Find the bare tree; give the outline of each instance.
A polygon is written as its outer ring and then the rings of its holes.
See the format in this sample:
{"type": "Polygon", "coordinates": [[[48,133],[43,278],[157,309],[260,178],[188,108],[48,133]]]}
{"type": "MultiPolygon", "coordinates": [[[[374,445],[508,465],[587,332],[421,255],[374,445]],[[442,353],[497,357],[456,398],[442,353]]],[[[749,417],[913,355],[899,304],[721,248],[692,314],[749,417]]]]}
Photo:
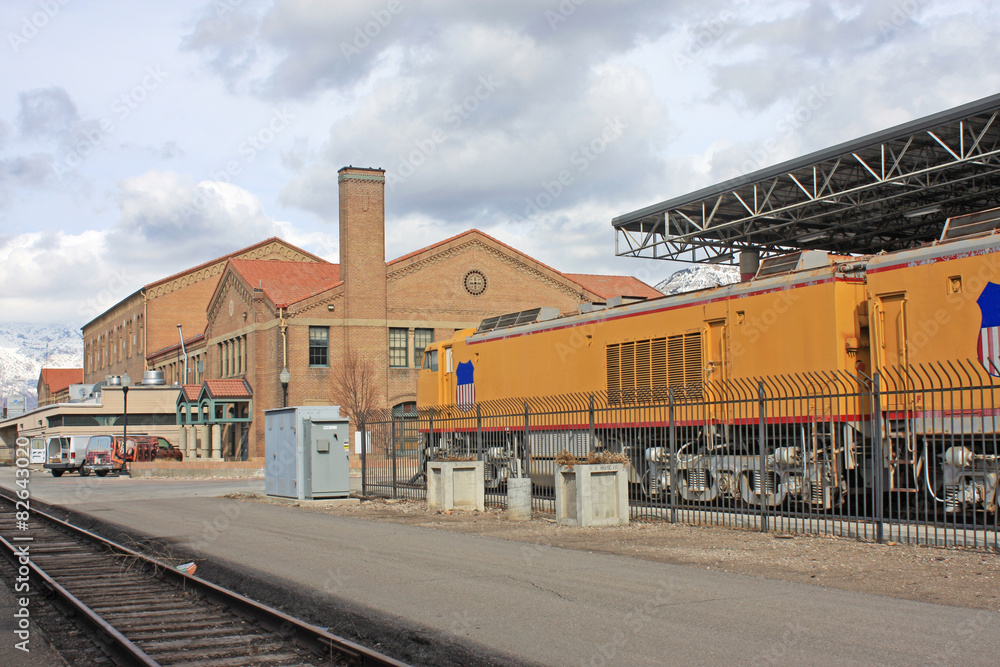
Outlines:
{"type": "Polygon", "coordinates": [[[376,367],[371,357],[362,357],[349,346],[345,351],[343,359],[333,376],[333,398],[354,422],[372,412],[378,406],[378,394],[376,384],[376,367]]]}

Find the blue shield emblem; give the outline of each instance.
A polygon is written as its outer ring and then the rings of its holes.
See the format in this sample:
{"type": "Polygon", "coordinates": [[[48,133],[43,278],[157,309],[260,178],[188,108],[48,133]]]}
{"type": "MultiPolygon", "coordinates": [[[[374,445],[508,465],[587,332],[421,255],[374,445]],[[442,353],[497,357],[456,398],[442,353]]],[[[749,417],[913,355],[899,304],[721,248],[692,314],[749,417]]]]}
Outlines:
{"type": "Polygon", "coordinates": [[[456,368],[456,378],[457,382],[456,393],[456,404],[459,409],[463,411],[469,411],[475,407],[475,402],[474,367],[471,361],[469,362],[460,362],[456,368]]]}
{"type": "Polygon", "coordinates": [[[982,314],[982,322],[977,347],[978,358],[990,375],[1000,377],[1000,285],[989,282],[984,289],[977,301],[982,314]]]}

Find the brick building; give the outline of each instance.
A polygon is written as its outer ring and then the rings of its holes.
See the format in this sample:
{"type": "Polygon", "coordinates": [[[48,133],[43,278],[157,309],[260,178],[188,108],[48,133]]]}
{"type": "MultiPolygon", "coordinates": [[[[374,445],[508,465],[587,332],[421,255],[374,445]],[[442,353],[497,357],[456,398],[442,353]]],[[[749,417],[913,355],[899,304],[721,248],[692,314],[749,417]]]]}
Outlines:
{"type": "MultiPolygon", "coordinates": [[[[168,384],[182,383],[178,324],[186,337],[196,337],[204,332],[207,322],[206,306],[217,286],[222,273],[230,259],[272,259],[303,262],[321,262],[325,260],[276,238],[272,238],[144,286],[86,324],[82,327],[84,346],[84,383],[101,383],[108,375],[128,376],[137,380],[142,379],[144,370],[164,367],[168,384]],[[152,356],[157,358],[156,363],[150,363],[152,356]]],[[[201,358],[189,358],[189,381],[200,382],[193,373],[201,358]]]]}
{"type": "MultiPolygon", "coordinates": [[[[94,360],[89,378],[127,367],[131,376],[141,375],[142,365],[128,362],[141,350],[136,342],[122,350],[117,331],[146,333],[144,367],[162,369],[169,383],[191,384],[210,379],[243,379],[251,389],[253,402],[249,429],[239,416],[215,429],[189,427],[182,437],[189,451],[218,451],[223,457],[262,456],[264,427],[261,410],[288,405],[343,404],[341,369],[364,359],[378,407],[405,410],[414,405],[417,376],[424,346],[494,315],[547,305],[574,312],[580,303],[601,302],[616,296],[650,298],[661,294],[636,278],[561,273],[475,229],[387,262],[385,258],[384,171],[347,167],[338,172],[340,200],[340,264],[332,264],[275,238],[147,286],[136,294],[84,328],[88,359],[94,349],[110,364],[94,360]],[[182,323],[186,339],[182,347],[175,324],[182,323]],[[222,442],[205,445],[204,437],[222,442]]],[[[198,388],[187,386],[182,396],[198,396],[198,388]]]]}
{"type": "Polygon", "coordinates": [[[66,369],[42,368],[37,383],[38,406],[40,407],[52,404],[68,402],[70,398],[70,386],[74,384],[81,384],[83,380],[83,369],[66,369]]]}

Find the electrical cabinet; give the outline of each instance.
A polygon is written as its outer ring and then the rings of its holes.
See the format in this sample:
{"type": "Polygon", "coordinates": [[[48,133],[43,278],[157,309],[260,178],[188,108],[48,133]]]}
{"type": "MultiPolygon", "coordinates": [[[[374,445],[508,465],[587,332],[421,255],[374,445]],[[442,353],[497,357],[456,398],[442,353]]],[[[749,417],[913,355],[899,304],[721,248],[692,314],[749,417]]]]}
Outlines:
{"type": "Polygon", "coordinates": [[[298,406],[265,410],[265,491],[267,495],[305,500],[346,497],[350,496],[349,437],[348,418],[340,416],[339,406],[298,406]]]}

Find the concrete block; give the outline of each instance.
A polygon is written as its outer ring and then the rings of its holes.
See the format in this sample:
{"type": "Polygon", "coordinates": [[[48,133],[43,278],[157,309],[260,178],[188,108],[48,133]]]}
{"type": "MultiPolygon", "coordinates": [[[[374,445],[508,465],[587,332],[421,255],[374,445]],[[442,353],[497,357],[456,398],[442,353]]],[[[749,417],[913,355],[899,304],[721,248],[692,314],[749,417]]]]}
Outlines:
{"type": "Polygon", "coordinates": [[[444,511],[455,510],[485,510],[484,462],[480,461],[439,461],[427,463],[427,495],[428,509],[436,509],[444,511]]]}
{"type": "Polygon", "coordinates": [[[513,521],[524,521],[531,520],[532,514],[532,481],[530,477],[516,478],[512,477],[507,479],[507,519],[513,521]]]}
{"type": "Polygon", "coordinates": [[[580,464],[567,469],[562,467],[555,473],[556,519],[559,524],[585,527],[592,526],[625,525],[629,523],[629,509],[627,493],[628,478],[624,464],[580,464]]]}

